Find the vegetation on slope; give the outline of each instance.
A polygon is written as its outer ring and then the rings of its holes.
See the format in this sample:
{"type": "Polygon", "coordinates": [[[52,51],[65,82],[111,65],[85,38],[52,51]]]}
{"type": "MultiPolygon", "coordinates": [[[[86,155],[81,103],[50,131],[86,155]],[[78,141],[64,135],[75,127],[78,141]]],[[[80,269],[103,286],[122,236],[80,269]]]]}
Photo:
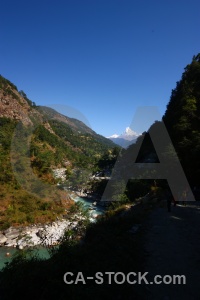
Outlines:
{"type": "Polygon", "coordinates": [[[199,157],[200,145],[200,53],[199,55],[194,56],[192,62],[188,65],[186,67],[181,79],[177,84],[175,89],[173,89],[163,120],[166,125],[175,148],[177,152],[182,164],[189,181],[190,181],[191,185],[199,185],[200,169],[200,161],[199,157]]]}
{"type": "MultiPolygon", "coordinates": [[[[0,125],[1,129],[0,134],[0,188],[1,186],[0,195],[0,229],[4,229],[12,225],[19,225],[37,222],[46,222],[55,220],[56,216],[63,212],[67,205],[64,205],[57,200],[65,198],[63,192],[54,187],[54,192],[44,194],[43,199],[38,195],[32,195],[22,188],[14,175],[10,159],[10,150],[13,133],[17,122],[6,118],[0,118],[0,125]]],[[[52,176],[47,175],[44,179],[50,183],[56,183],[52,176]]]]}
{"type": "MultiPolygon", "coordinates": [[[[68,231],[62,244],[53,254],[49,260],[42,260],[34,256],[32,259],[27,260],[24,251],[0,274],[0,290],[2,299],[11,299],[20,295],[20,299],[68,299],[114,299],[142,299],[138,294],[137,285],[131,285],[126,282],[123,284],[116,284],[112,274],[112,284],[109,284],[109,278],[107,272],[122,272],[127,275],[130,272],[142,272],[143,253],[141,247],[142,243],[140,229],[135,235],[134,230],[138,225],[142,223],[148,213],[149,209],[144,210],[139,206],[127,209],[125,206],[107,213],[105,217],[95,224],[91,224],[87,227],[86,231],[80,223],[79,228],[79,233],[68,231]],[[75,275],[66,277],[75,281],[78,272],[82,272],[87,284],[80,281],[76,284],[66,284],[63,279],[66,272],[71,272],[75,275]],[[103,272],[103,282],[98,284],[93,280],[87,280],[87,276],[95,276],[96,272],[103,272]],[[84,235],[84,239],[80,241],[80,237],[84,235]]],[[[117,277],[118,282],[122,280],[120,273],[117,277]]],[[[135,280],[134,276],[130,276],[130,280],[135,280]]]]}
{"type": "Polygon", "coordinates": [[[95,170],[98,159],[107,151],[115,145],[104,138],[98,135],[80,121],[63,116],[49,108],[44,111],[36,107],[35,103],[28,99],[27,95],[22,91],[18,91],[16,86],[2,76],[0,76],[0,90],[1,94],[0,103],[0,186],[1,190],[0,195],[0,230],[11,225],[18,225],[39,222],[44,222],[54,220],[56,216],[63,213],[66,207],[70,205],[69,197],[55,186],[57,182],[53,176],[52,169],[60,167],[66,167],[66,173],[71,174],[73,169],[80,170],[95,170]],[[51,115],[61,115],[59,120],[51,119],[51,115]],[[31,137],[30,144],[28,147],[29,139],[29,134],[31,137]],[[69,120],[69,125],[65,122],[69,120]],[[30,164],[31,169],[27,167],[30,164]]]}

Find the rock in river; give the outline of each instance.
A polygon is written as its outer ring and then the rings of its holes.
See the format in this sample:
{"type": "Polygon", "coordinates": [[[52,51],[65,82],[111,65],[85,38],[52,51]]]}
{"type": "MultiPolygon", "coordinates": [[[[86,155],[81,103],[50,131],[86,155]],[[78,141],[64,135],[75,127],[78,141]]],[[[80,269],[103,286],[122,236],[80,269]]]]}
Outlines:
{"type": "Polygon", "coordinates": [[[7,240],[6,236],[1,233],[0,234],[0,246],[4,244],[7,240]]]}

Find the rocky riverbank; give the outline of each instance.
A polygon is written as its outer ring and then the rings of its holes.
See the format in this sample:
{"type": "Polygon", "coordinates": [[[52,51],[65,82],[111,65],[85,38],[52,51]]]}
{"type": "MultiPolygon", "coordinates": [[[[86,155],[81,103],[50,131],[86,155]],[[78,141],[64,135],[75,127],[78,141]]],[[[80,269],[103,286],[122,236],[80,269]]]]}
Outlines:
{"type": "Polygon", "coordinates": [[[13,247],[21,249],[28,247],[37,246],[41,245],[44,246],[51,246],[59,244],[63,237],[66,230],[72,229],[76,227],[80,219],[85,217],[76,215],[72,220],[61,219],[56,221],[49,224],[41,225],[43,224],[36,224],[24,227],[17,228],[15,227],[10,227],[10,228],[0,232],[0,246],[13,247]]]}
{"type": "MultiPolygon", "coordinates": [[[[24,227],[11,227],[3,231],[0,231],[0,246],[10,247],[14,247],[20,249],[36,246],[53,246],[59,244],[63,237],[66,230],[73,229],[78,225],[79,220],[84,218],[80,212],[70,216],[69,219],[60,219],[54,222],[47,224],[35,224],[24,227]]],[[[89,220],[93,223],[100,212],[96,212],[96,208],[93,204],[91,211],[91,203],[86,203],[86,207],[90,209],[90,215],[89,220]]],[[[65,174],[66,168],[62,168],[58,169],[53,169],[54,177],[60,179],[63,183],[65,179],[65,174]]],[[[80,192],[80,194],[76,191],[69,191],[65,187],[64,189],[68,191],[70,197],[74,202],[77,202],[77,196],[86,197],[87,195],[80,192]]]]}

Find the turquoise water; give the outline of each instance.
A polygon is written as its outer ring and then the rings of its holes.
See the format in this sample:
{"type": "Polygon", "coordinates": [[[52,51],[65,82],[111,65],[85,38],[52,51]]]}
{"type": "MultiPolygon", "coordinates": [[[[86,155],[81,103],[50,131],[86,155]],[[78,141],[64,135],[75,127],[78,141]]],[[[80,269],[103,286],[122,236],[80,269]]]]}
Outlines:
{"type": "MultiPolygon", "coordinates": [[[[73,198],[74,201],[83,203],[85,208],[89,209],[89,212],[92,218],[96,218],[95,217],[104,213],[104,209],[103,208],[99,206],[93,205],[94,202],[95,201],[87,198],[82,198],[77,196],[73,198]]],[[[13,256],[16,252],[21,251],[14,248],[2,247],[0,247],[0,270],[4,267],[6,262],[10,262],[13,256]],[[10,255],[6,257],[6,253],[10,253],[10,255]]],[[[37,250],[33,250],[33,252],[38,253],[39,257],[42,258],[46,259],[49,258],[49,254],[47,249],[42,247],[38,247],[37,250]]]]}
{"type": "MultiPolygon", "coordinates": [[[[0,247],[0,270],[2,270],[5,265],[11,261],[14,255],[18,252],[22,251],[15,248],[4,247],[0,247]],[[9,253],[9,256],[5,255],[8,253],[9,253]]],[[[43,259],[48,259],[50,257],[49,253],[47,249],[43,247],[39,247],[35,249],[33,249],[32,253],[34,254],[38,254],[39,257],[43,259]]]]}
{"type": "Polygon", "coordinates": [[[16,251],[16,249],[12,249],[4,247],[1,247],[0,250],[0,270],[4,267],[6,262],[10,262],[13,255],[16,251]],[[6,253],[10,253],[10,256],[6,256],[6,253]]]}
{"type": "Polygon", "coordinates": [[[93,199],[94,200],[87,198],[83,198],[76,196],[78,197],[76,197],[72,199],[76,202],[80,202],[83,203],[85,208],[90,210],[89,211],[91,216],[91,217],[95,217],[97,214],[97,216],[103,214],[105,210],[103,207],[97,205],[93,205],[93,204],[95,200],[93,199]]]}

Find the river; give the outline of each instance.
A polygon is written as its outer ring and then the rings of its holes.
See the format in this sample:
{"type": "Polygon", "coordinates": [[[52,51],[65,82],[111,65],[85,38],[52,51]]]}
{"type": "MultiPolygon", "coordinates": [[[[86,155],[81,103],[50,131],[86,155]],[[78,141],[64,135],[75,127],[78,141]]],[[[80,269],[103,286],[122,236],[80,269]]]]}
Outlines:
{"type": "Polygon", "coordinates": [[[105,208],[101,206],[97,205],[96,206],[96,201],[94,201],[94,199],[80,197],[76,196],[77,197],[72,197],[72,198],[75,202],[79,202],[83,203],[84,207],[84,208],[88,209],[90,214],[92,218],[93,219],[94,219],[99,215],[103,214],[105,210],[105,208]]]}
{"type": "MultiPolygon", "coordinates": [[[[94,204],[96,204],[97,203],[93,200],[88,198],[83,198],[76,196],[72,197],[72,198],[75,202],[79,202],[83,203],[84,207],[87,209],[89,209],[90,217],[91,222],[95,222],[95,218],[99,215],[103,214],[104,210],[104,208],[94,204]]],[[[6,247],[4,246],[5,247],[0,247],[0,271],[5,265],[5,263],[10,262],[14,254],[22,250],[19,250],[15,248],[6,247]],[[9,256],[7,256],[7,253],[9,253],[9,256]]],[[[47,249],[43,247],[37,247],[37,249],[32,251],[36,252],[34,253],[38,253],[39,257],[46,259],[50,258],[49,257],[49,254],[47,249]]]]}

